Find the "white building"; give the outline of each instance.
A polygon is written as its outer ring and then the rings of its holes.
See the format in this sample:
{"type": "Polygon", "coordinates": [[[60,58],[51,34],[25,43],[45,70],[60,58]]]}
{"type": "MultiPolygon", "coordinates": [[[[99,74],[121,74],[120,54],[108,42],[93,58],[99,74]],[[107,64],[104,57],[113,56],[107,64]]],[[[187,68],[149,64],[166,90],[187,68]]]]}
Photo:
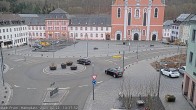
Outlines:
{"type": "Polygon", "coordinates": [[[163,27],[163,39],[167,39],[170,40],[171,39],[172,25],[171,25],[173,22],[173,20],[168,20],[164,22],[163,27]]]}
{"type": "Polygon", "coordinates": [[[70,24],[68,28],[68,30],[70,38],[74,39],[78,39],[82,40],[86,39],[93,40],[109,40],[111,32],[111,25],[110,16],[108,15],[70,15],[70,24]]]}
{"type": "Polygon", "coordinates": [[[2,42],[1,45],[3,48],[8,47],[19,46],[21,45],[28,44],[29,40],[28,39],[29,35],[28,37],[28,28],[26,24],[25,26],[25,22],[19,15],[15,14],[0,14],[0,42],[2,42]]]}

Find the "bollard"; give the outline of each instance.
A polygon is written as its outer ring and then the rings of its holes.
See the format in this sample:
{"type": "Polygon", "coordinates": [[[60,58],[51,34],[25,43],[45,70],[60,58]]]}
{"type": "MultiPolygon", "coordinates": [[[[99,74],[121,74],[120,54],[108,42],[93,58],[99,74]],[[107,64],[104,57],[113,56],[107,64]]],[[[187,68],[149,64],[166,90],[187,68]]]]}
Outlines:
{"type": "Polygon", "coordinates": [[[3,97],[6,98],[6,96],[3,97]]]}
{"type": "Polygon", "coordinates": [[[5,87],[5,91],[7,88],[8,87],[5,87]]]}
{"type": "Polygon", "coordinates": [[[8,93],[8,91],[5,91],[5,93],[8,93]]]}
{"type": "Polygon", "coordinates": [[[6,102],[2,101],[1,100],[1,104],[4,104],[6,102]]]}

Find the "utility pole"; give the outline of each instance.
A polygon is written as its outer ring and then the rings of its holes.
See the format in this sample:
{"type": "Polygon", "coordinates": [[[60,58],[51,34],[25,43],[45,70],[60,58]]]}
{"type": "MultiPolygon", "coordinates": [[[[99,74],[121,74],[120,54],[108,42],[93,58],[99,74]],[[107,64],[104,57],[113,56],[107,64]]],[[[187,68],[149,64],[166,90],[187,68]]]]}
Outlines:
{"type": "Polygon", "coordinates": [[[125,51],[123,49],[123,73],[124,71],[124,57],[125,51]]]}
{"type": "Polygon", "coordinates": [[[1,46],[2,42],[0,42],[1,54],[1,68],[2,78],[3,86],[5,86],[4,81],[4,77],[3,73],[4,69],[3,57],[2,50],[2,44],[1,46]]]}
{"type": "Polygon", "coordinates": [[[108,45],[108,52],[107,57],[109,54],[109,42],[108,45]]]}
{"type": "Polygon", "coordinates": [[[127,28],[127,10],[128,4],[128,0],[125,0],[124,3],[125,6],[124,11],[124,36],[123,40],[125,41],[126,40],[127,28]]]}
{"type": "Polygon", "coordinates": [[[88,35],[86,34],[87,46],[87,58],[88,56],[88,35]]]}

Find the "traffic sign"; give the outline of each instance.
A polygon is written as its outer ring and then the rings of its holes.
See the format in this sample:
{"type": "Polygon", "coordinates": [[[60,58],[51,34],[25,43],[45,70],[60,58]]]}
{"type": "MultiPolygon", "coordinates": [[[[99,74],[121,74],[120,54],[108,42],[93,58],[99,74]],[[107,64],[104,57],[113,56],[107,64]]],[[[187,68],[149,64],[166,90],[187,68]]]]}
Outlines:
{"type": "Polygon", "coordinates": [[[92,76],[93,80],[95,80],[97,76],[95,75],[92,76]]]}
{"type": "Polygon", "coordinates": [[[95,85],[96,84],[96,80],[92,80],[92,84],[95,85]]]}

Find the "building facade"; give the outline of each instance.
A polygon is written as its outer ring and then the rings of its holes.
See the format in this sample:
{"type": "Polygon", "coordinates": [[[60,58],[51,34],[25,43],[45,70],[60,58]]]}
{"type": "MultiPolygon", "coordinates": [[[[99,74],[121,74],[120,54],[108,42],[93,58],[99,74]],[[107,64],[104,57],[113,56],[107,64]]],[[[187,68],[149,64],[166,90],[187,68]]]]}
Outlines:
{"type": "Polygon", "coordinates": [[[171,32],[172,28],[171,24],[173,23],[173,20],[168,20],[164,22],[163,25],[163,38],[161,39],[165,39],[170,40],[171,38],[171,32]]]}
{"type": "Polygon", "coordinates": [[[163,27],[164,15],[165,1],[163,0],[114,0],[114,1],[112,5],[112,11],[111,20],[112,18],[111,24],[112,28],[111,37],[112,40],[145,40],[149,41],[154,40],[154,41],[161,40],[162,38],[162,31],[163,27]]]}
{"type": "Polygon", "coordinates": [[[73,15],[71,18],[69,27],[68,29],[70,38],[73,39],[78,39],[83,40],[87,39],[92,40],[110,40],[111,28],[110,24],[111,26],[110,16],[108,15],[73,15]]]}
{"type": "Polygon", "coordinates": [[[190,35],[188,41],[187,57],[186,62],[186,73],[184,74],[183,89],[183,93],[188,100],[191,104],[196,110],[196,85],[195,87],[196,83],[196,47],[195,49],[196,45],[196,16],[192,17],[189,21],[190,25],[190,32],[189,30],[190,35]]]}
{"type": "Polygon", "coordinates": [[[11,47],[18,46],[26,44],[28,44],[29,40],[28,27],[25,23],[25,19],[24,21],[19,15],[15,14],[0,14],[0,37],[1,47],[5,48],[6,47],[11,47]]]}

